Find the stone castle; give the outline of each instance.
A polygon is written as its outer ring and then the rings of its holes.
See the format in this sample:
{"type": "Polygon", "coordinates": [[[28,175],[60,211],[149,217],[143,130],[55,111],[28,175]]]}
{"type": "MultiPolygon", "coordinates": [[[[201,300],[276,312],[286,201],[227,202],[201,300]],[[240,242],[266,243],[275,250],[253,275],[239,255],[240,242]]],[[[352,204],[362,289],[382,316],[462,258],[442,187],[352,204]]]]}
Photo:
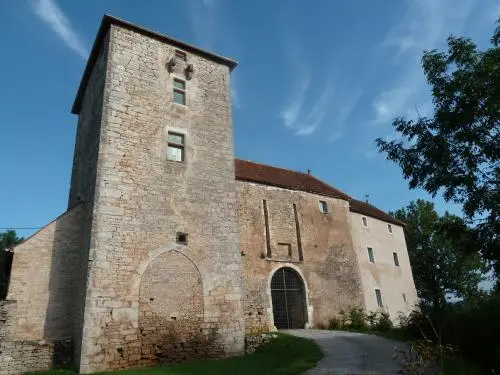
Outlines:
{"type": "Polygon", "coordinates": [[[355,199],[311,175],[234,158],[229,74],[238,64],[234,61],[111,16],[104,16],[71,112],[79,115],[68,210],[15,249],[7,300],[0,302],[0,375],[11,375],[69,363],[82,373],[180,361],[201,357],[217,357],[244,354],[245,333],[266,332],[278,329],[320,327],[341,310],[354,306],[388,312],[393,320],[399,312],[408,313],[417,300],[401,222],[369,204],[355,199]]]}

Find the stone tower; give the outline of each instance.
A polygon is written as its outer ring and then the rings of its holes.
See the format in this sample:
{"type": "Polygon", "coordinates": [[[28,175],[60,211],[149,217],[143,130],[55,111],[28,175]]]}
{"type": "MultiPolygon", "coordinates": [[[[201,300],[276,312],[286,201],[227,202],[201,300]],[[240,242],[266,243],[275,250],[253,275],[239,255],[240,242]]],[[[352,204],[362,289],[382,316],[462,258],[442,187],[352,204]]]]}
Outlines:
{"type": "Polygon", "coordinates": [[[242,353],[244,346],[244,324],[241,296],[241,273],[235,185],[230,90],[230,72],[237,64],[233,61],[110,16],[104,16],[72,110],[79,117],[69,203],[70,208],[82,200],[88,208],[82,231],[83,250],[88,253],[88,267],[82,267],[82,291],[75,314],[75,329],[82,338],[75,341],[80,371],[84,373],[198,357],[223,356],[242,353]]]}

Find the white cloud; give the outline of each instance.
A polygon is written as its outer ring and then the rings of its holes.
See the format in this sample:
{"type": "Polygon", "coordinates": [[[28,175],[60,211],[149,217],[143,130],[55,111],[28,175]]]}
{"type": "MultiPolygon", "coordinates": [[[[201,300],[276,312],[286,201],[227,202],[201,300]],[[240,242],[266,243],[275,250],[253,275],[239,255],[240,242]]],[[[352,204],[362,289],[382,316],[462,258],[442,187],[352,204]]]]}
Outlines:
{"type": "Polygon", "coordinates": [[[295,93],[291,101],[283,110],[280,115],[286,127],[295,131],[295,135],[311,135],[322,125],[330,109],[330,102],[332,94],[332,81],[328,80],[319,95],[314,96],[307,101],[308,103],[313,102],[314,104],[309,111],[303,109],[306,101],[307,94],[311,92],[309,89],[310,83],[309,74],[305,74],[300,80],[295,83],[293,91],[295,93]]]}
{"type": "Polygon", "coordinates": [[[399,72],[394,75],[396,83],[379,92],[372,100],[372,105],[374,112],[374,119],[371,124],[388,124],[393,118],[415,112],[415,106],[429,108],[429,90],[421,68],[420,61],[424,48],[428,50],[445,46],[447,36],[452,33],[460,35],[476,4],[475,0],[408,0],[406,12],[401,19],[401,22],[391,29],[381,44],[383,50],[394,51],[393,60],[395,66],[394,71],[399,72]]]}
{"type": "Polygon", "coordinates": [[[334,109],[336,115],[334,118],[332,126],[332,134],[330,137],[329,142],[333,142],[340,139],[342,137],[343,129],[347,121],[351,115],[363,93],[362,89],[350,92],[346,89],[341,91],[334,101],[336,105],[334,109]]]}
{"type": "Polygon", "coordinates": [[[65,44],[79,54],[82,58],[87,59],[89,52],[82,41],[73,28],[70,21],[58,6],[54,0],[39,0],[31,4],[35,13],[41,20],[48,24],[65,44]]]}
{"type": "Polygon", "coordinates": [[[193,0],[187,2],[188,6],[187,8],[192,30],[194,34],[197,43],[204,48],[212,50],[215,46],[217,25],[216,18],[217,4],[217,0],[193,0]]]}
{"type": "Polygon", "coordinates": [[[232,105],[237,108],[241,108],[240,98],[239,96],[239,92],[235,77],[233,72],[231,76],[231,95],[232,105]]]}
{"type": "Polygon", "coordinates": [[[285,126],[293,129],[298,119],[304,102],[305,96],[310,84],[310,80],[309,73],[304,73],[300,79],[296,81],[292,90],[294,93],[293,97],[289,104],[285,107],[281,113],[281,116],[284,122],[285,126]]]}

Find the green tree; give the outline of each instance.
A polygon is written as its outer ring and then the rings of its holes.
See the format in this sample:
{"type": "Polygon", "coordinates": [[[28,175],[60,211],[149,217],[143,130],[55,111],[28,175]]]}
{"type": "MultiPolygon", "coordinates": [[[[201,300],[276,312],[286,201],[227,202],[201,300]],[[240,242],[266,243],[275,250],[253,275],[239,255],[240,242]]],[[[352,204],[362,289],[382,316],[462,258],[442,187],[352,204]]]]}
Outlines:
{"type": "Polygon", "coordinates": [[[8,231],[0,233],[0,299],[4,299],[6,296],[10,274],[11,265],[12,259],[12,252],[8,251],[18,244],[22,242],[24,238],[17,237],[15,230],[8,230],[8,231]]]}
{"type": "Polygon", "coordinates": [[[466,220],[474,226],[476,239],[475,249],[494,262],[496,274],[500,274],[500,71],[500,18],[489,49],[481,52],[470,39],[450,36],[448,40],[448,52],[424,51],[422,61],[423,69],[432,91],[434,107],[433,118],[420,118],[416,121],[397,117],[392,124],[402,140],[386,141],[380,138],[376,140],[379,150],[387,154],[387,158],[399,164],[411,188],[422,188],[434,196],[441,191],[446,200],[462,204],[466,220]]]}
{"type": "Polygon", "coordinates": [[[436,211],[433,203],[422,200],[418,200],[395,212],[394,216],[407,224],[404,229],[415,282],[418,294],[424,306],[434,311],[439,310],[446,306],[448,297],[462,298],[466,301],[474,300],[482,294],[478,284],[485,279],[486,264],[480,257],[478,252],[472,251],[467,247],[474,246],[473,234],[462,218],[446,213],[440,217],[436,211]]]}

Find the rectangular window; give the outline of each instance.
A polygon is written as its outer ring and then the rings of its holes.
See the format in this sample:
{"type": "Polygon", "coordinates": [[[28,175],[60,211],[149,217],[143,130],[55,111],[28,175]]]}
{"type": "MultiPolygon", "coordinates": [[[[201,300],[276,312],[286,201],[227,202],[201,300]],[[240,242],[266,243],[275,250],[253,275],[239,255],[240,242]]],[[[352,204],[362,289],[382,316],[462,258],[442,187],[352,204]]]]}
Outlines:
{"type": "Polygon", "coordinates": [[[171,161],[183,162],[185,158],[185,138],[183,134],[168,132],[168,142],[167,159],[171,161]]]}
{"type": "Polygon", "coordinates": [[[400,266],[398,256],[399,255],[395,252],[393,252],[394,264],[397,268],[398,267],[400,266]]]}
{"type": "Polygon", "coordinates": [[[375,289],[376,298],[378,307],[383,308],[383,303],[380,289],[375,289]]]}
{"type": "Polygon", "coordinates": [[[369,226],[367,224],[367,219],[366,217],[362,217],[362,223],[364,227],[365,227],[369,226]]]}
{"type": "Polygon", "coordinates": [[[178,60],[185,61],[187,60],[187,56],[186,53],[183,52],[179,50],[176,50],[175,53],[175,58],[178,60]]]}
{"type": "Polygon", "coordinates": [[[174,78],[173,93],[173,95],[174,103],[184,105],[186,105],[186,85],[184,81],[180,79],[174,78]]]}
{"type": "Polygon", "coordinates": [[[369,260],[371,263],[375,263],[374,258],[374,253],[372,248],[370,247],[367,248],[369,260]]]}
{"type": "Polygon", "coordinates": [[[370,247],[366,248],[368,249],[368,259],[370,262],[371,263],[375,263],[375,257],[373,255],[373,249],[370,247]]]}
{"type": "Polygon", "coordinates": [[[319,204],[320,212],[324,213],[328,213],[328,207],[326,201],[321,201],[320,199],[319,204]]]}
{"type": "Polygon", "coordinates": [[[391,224],[388,224],[388,229],[389,233],[392,233],[392,228],[391,224]]]}
{"type": "Polygon", "coordinates": [[[402,293],[404,302],[406,303],[407,302],[405,293],[402,293]]]}

